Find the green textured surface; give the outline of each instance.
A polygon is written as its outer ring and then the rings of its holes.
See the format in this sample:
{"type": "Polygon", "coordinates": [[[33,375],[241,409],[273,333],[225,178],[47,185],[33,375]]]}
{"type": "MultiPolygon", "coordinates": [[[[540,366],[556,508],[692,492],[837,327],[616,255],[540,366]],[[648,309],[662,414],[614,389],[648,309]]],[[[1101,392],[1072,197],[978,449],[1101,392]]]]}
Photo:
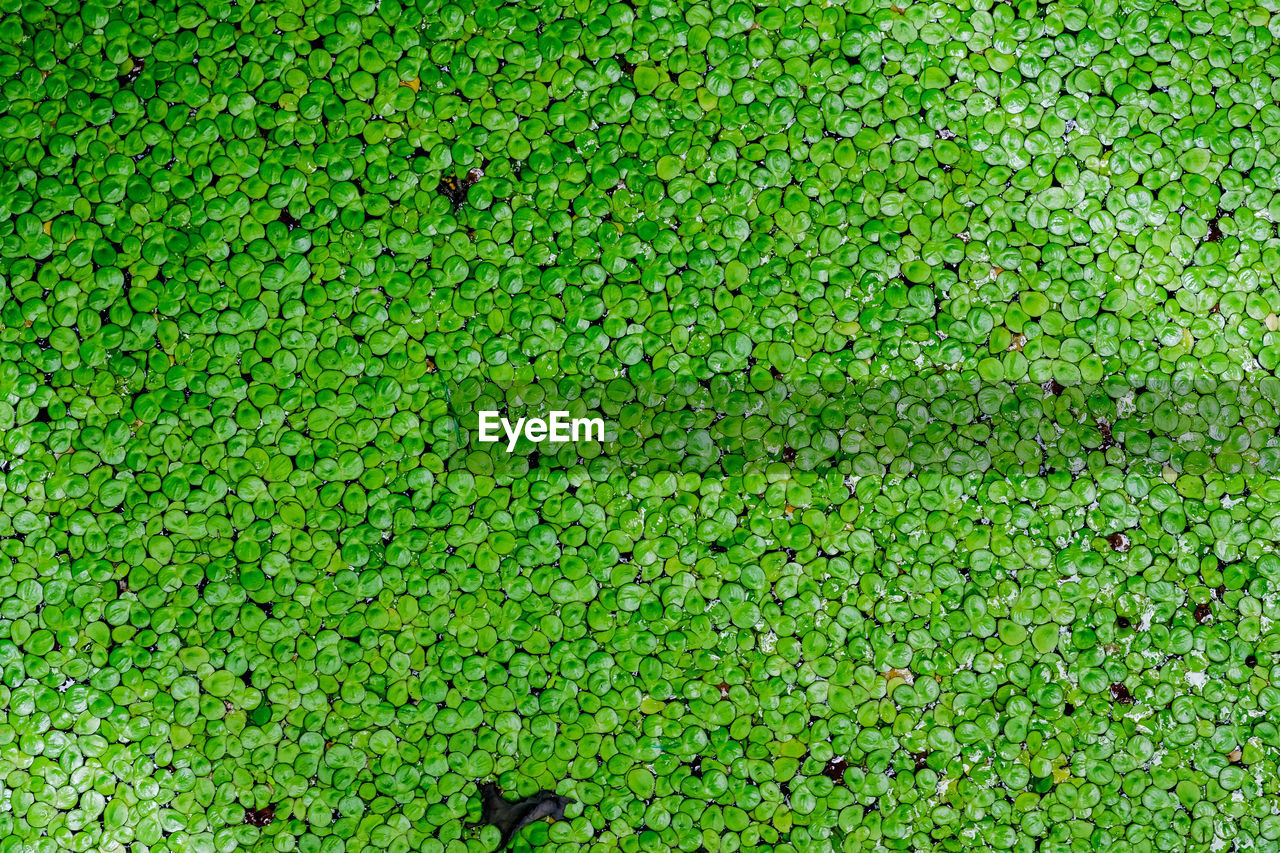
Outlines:
{"type": "Polygon", "coordinates": [[[477,780],[495,780],[512,796],[547,788],[576,799],[565,821],[526,828],[513,847],[543,851],[1275,851],[1280,849],[1279,692],[1280,386],[1280,236],[1280,15],[1256,5],[915,3],[493,5],[304,2],[167,4],[0,0],[0,765],[0,852],[489,851],[498,831],[475,831],[477,780]],[[605,442],[505,449],[475,440],[478,409],[538,415],[553,407],[606,419],[605,442]]]}

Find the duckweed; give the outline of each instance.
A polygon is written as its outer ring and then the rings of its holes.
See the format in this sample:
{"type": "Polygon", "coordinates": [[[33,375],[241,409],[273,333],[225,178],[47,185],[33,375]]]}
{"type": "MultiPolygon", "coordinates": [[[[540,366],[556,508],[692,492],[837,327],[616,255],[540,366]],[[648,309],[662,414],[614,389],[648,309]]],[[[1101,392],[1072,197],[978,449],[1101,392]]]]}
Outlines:
{"type": "Polygon", "coordinates": [[[1280,834],[1279,448],[1280,270],[1280,18],[1271,5],[939,2],[475,3],[338,0],[153,4],[119,0],[0,0],[0,801],[4,851],[487,851],[508,835],[484,823],[479,789],[569,803],[561,820],[524,826],[512,849],[653,851],[1274,850],[1280,834]],[[487,444],[477,440],[477,412],[604,418],[604,441],[487,444]]]}

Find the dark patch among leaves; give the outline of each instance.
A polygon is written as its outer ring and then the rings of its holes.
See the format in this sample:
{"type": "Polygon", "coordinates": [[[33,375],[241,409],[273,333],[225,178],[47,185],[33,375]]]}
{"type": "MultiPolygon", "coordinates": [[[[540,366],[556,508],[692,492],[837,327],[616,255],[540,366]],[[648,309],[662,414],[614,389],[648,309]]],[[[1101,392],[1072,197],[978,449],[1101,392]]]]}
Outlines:
{"type": "Polygon", "coordinates": [[[848,762],[840,757],[829,759],[821,772],[825,776],[837,784],[843,784],[844,779],[843,775],[845,771],[849,766],[848,762]]]}
{"type": "Polygon", "coordinates": [[[563,820],[565,807],[576,801],[547,790],[543,790],[514,802],[504,798],[495,783],[484,783],[479,786],[482,810],[480,821],[468,825],[474,826],[494,825],[501,831],[501,841],[496,851],[507,847],[518,831],[529,824],[542,819],[563,820]]]}
{"type": "Polygon", "coordinates": [[[269,804],[259,809],[246,809],[243,823],[257,827],[263,827],[269,824],[274,820],[276,809],[275,804],[269,804]]]}

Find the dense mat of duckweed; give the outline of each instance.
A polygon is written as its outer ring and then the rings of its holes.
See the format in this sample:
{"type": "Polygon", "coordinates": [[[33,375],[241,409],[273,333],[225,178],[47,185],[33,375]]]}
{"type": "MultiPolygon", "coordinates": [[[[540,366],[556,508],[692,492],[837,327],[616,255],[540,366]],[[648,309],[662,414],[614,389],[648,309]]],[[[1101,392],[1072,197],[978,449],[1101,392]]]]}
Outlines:
{"type": "Polygon", "coordinates": [[[491,851],[499,830],[466,828],[479,814],[478,781],[496,781],[511,797],[547,788],[574,799],[564,821],[525,828],[513,847],[543,851],[1274,851],[1280,848],[1280,552],[1280,235],[1280,19],[1275,2],[805,2],[480,3],[0,0],[0,852],[491,851]],[[480,444],[476,412],[541,415],[554,407],[608,421],[605,442],[480,444]]]}

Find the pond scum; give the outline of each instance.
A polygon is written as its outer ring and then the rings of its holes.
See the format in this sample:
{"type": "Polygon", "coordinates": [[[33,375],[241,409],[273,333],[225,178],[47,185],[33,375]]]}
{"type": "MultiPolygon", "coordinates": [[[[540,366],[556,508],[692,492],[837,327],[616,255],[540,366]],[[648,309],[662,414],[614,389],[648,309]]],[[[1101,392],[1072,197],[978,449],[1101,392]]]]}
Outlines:
{"type": "Polygon", "coordinates": [[[740,2],[406,3],[399,0],[0,0],[0,853],[303,853],[516,851],[1039,851],[1043,853],[1280,850],[1280,379],[1280,19],[1275,2],[740,2]],[[545,420],[553,410],[605,426],[582,441],[480,441],[478,414],[545,420]]]}

